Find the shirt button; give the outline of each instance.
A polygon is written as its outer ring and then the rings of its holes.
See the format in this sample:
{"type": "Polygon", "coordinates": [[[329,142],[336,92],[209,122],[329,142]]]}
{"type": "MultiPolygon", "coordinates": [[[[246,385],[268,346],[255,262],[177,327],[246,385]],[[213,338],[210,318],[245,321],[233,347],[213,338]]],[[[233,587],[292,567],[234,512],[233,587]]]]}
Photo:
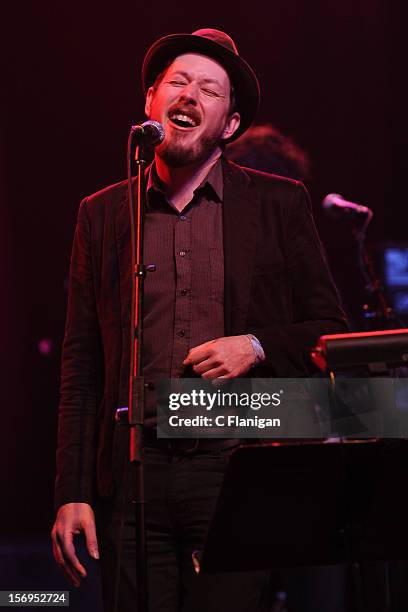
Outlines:
{"type": "Polygon", "coordinates": [[[183,257],[186,255],[186,252],[184,251],[180,251],[179,254],[182,258],[183,257]]]}
{"type": "Polygon", "coordinates": [[[187,216],[183,214],[184,215],[182,215],[179,217],[181,221],[183,221],[187,219],[187,216]]]}
{"type": "Polygon", "coordinates": [[[182,289],[180,292],[181,296],[186,296],[188,292],[188,290],[186,289],[182,289]]]}
{"type": "Polygon", "coordinates": [[[180,337],[184,337],[185,335],[185,331],[186,330],[183,329],[179,330],[178,334],[180,337]]]}

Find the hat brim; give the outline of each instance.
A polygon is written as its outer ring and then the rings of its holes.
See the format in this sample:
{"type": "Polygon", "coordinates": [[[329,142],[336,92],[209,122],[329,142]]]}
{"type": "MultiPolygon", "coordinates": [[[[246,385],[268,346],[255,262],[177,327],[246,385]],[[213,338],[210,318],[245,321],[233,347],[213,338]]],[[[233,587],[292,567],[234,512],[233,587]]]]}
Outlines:
{"type": "Polygon", "coordinates": [[[238,55],[208,38],[191,34],[173,34],[161,38],[152,45],[145,57],[142,69],[142,85],[145,96],[148,89],[153,83],[168,61],[171,61],[181,54],[190,53],[198,53],[210,57],[222,65],[228,74],[234,89],[237,110],[240,114],[241,120],[239,128],[228,141],[234,141],[249,128],[255,118],[259,105],[260,93],[258,79],[249,64],[238,55]]]}

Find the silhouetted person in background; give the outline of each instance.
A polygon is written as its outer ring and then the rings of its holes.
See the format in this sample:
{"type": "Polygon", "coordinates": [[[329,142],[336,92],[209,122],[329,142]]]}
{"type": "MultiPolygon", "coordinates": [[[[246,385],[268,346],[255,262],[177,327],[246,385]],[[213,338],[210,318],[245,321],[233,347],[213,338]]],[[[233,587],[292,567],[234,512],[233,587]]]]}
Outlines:
{"type": "Polygon", "coordinates": [[[228,145],[225,153],[227,158],[240,165],[262,171],[306,182],[310,180],[310,171],[311,163],[307,154],[289,137],[285,135],[269,123],[252,126],[237,140],[228,145]]]}

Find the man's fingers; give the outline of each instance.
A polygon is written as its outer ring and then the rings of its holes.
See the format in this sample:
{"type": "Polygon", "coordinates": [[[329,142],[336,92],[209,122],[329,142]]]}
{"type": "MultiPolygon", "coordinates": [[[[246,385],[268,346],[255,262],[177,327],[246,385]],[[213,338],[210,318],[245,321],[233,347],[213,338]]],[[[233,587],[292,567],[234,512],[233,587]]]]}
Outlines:
{"type": "Polygon", "coordinates": [[[69,581],[76,586],[80,585],[81,579],[86,577],[87,573],[85,568],[81,563],[77,556],[74,544],[74,535],[80,534],[83,531],[85,535],[88,550],[94,558],[99,558],[98,551],[95,528],[95,521],[93,511],[89,504],[80,502],[77,503],[71,502],[60,506],[51,534],[53,545],[53,550],[56,561],[69,581]]]}
{"type": "Polygon", "coordinates": [[[85,527],[84,525],[84,530],[88,552],[91,557],[95,559],[99,559],[99,555],[98,544],[96,534],[95,521],[90,521],[85,527]]]}
{"type": "Polygon", "coordinates": [[[66,561],[68,562],[67,565],[70,570],[72,569],[76,570],[81,577],[86,577],[86,571],[76,555],[76,553],[71,533],[66,533],[63,537],[61,542],[63,555],[66,561]]]}
{"type": "Polygon", "coordinates": [[[81,578],[74,569],[69,567],[65,562],[64,564],[59,566],[66,580],[75,587],[79,588],[81,584],[81,578]]]}
{"type": "Polygon", "coordinates": [[[56,562],[62,571],[65,577],[69,583],[76,587],[80,587],[80,579],[78,575],[74,570],[69,568],[64,558],[62,550],[55,533],[52,533],[52,542],[53,554],[56,562]]]}
{"type": "Polygon", "coordinates": [[[217,387],[215,388],[221,387],[227,384],[231,378],[231,376],[219,376],[221,377],[213,378],[211,382],[212,386],[217,387]]]}
{"type": "Polygon", "coordinates": [[[216,378],[221,377],[223,374],[226,378],[228,375],[224,367],[218,367],[216,368],[212,368],[205,372],[201,375],[203,379],[208,380],[212,380],[216,378]]]}
{"type": "Polygon", "coordinates": [[[208,358],[209,358],[212,353],[212,349],[213,349],[212,345],[214,341],[210,341],[192,348],[189,352],[186,358],[183,362],[183,365],[190,365],[199,363],[208,358]]]}
{"type": "Polygon", "coordinates": [[[215,368],[217,368],[221,366],[220,362],[212,358],[208,358],[199,363],[195,364],[193,367],[194,372],[199,375],[203,375],[206,372],[215,368]]]}

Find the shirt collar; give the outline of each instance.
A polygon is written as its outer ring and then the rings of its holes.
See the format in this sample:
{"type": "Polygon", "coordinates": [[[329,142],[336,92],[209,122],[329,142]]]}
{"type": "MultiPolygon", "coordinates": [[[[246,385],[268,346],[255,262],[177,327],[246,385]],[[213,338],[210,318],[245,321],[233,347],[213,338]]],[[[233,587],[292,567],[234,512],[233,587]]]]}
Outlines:
{"type": "MultiPolygon", "coordinates": [[[[195,188],[194,194],[201,190],[209,188],[221,203],[223,200],[223,193],[224,189],[223,180],[223,173],[221,160],[221,156],[214,164],[207,175],[196,189],[195,188]]],[[[149,194],[151,190],[161,193],[165,198],[165,195],[161,181],[157,174],[155,162],[153,162],[147,170],[147,194],[149,194]]]]}

